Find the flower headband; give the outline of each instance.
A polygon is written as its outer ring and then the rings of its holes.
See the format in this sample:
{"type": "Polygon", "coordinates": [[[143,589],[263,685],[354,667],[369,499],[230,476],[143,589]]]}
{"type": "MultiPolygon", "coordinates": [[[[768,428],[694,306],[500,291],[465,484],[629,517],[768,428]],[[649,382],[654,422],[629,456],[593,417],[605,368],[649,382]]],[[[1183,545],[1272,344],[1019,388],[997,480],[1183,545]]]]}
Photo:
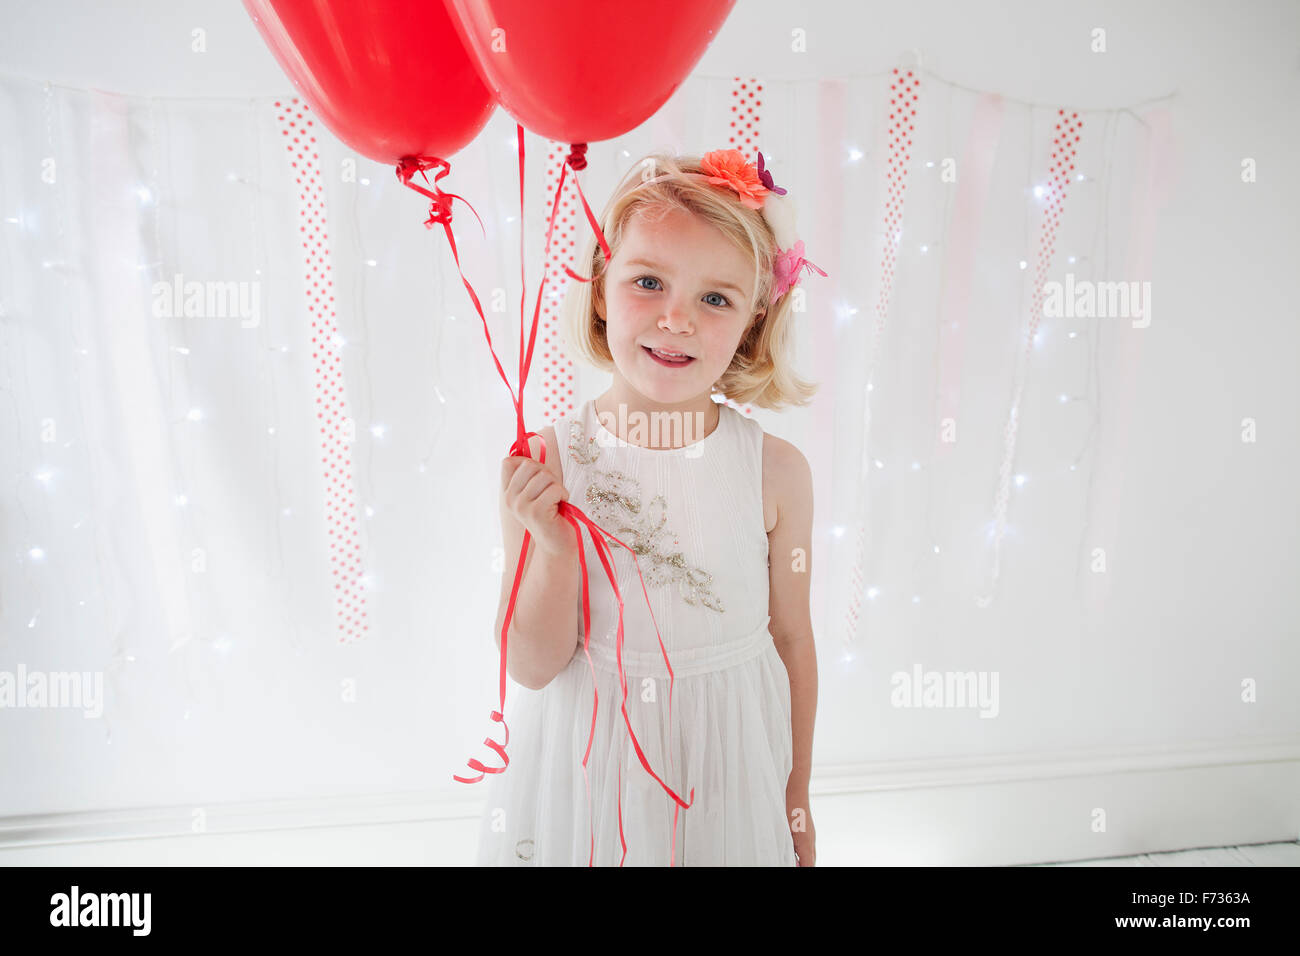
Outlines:
{"type": "Polygon", "coordinates": [[[701,159],[701,169],[707,182],[734,189],[745,207],[761,210],[777,242],[778,253],[774,266],[774,303],[798,282],[805,266],[823,276],[828,274],[804,257],[804,243],[795,237],[793,206],[784,198],[788,190],[775,185],[772,175],[765,167],[765,160],[761,152],[757,153],[757,166],[747,161],[738,149],[708,151],[701,159]]]}

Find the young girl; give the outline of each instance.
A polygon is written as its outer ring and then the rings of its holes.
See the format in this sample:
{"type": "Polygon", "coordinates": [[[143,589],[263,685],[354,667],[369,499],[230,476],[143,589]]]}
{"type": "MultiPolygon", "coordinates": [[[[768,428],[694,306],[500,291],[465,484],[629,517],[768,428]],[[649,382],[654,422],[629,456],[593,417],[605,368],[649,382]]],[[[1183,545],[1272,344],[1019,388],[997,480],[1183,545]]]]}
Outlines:
{"type": "Polygon", "coordinates": [[[506,770],[490,777],[479,837],[479,865],[814,865],[815,849],[808,790],[817,680],[809,604],[812,480],[805,456],[721,400],[770,408],[807,404],[816,388],[796,377],[790,367],[794,320],[789,292],[807,263],[793,234],[793,213],[759,156],[757,168],[737,150],[719,150],[697,158],[653,154],[632,167],[599,219],[611,253],[607,263],[593,236],[587,246],[592,282],[572,284],[566,306],[566,335],[573,350],[613,376],[610,389],[540,432],[546,442],[546,463],[534,438],[531,456],[503,460],[501,512],[507,560],[496,627],[497,648],[525,527],[532,539],[508,637],[508,673],[525,688],[513,698],[506,770]],[[569,500],[634,552],[610,541],[624,612],[625,712],[616,645],[619,607],[587,531],[581,523],[589,584],[591,643],[585,650],[577,537],[558,504],[569,500]],[[628,732],[630,724],[646,762],[663,783],[647,772],[628,732]]]}

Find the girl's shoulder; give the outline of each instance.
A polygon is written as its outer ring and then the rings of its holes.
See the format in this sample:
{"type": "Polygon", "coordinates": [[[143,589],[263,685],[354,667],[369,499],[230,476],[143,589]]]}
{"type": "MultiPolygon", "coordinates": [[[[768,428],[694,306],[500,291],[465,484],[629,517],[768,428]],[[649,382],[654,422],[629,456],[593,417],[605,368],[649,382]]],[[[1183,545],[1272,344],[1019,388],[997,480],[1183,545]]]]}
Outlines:
{"type": "Polygon", "coordinates": [[[806,458],[797,446],[785,439],[763,430],[755,421],[754,425],[762,435],[763,459],[764,474],[770,470],[786,472],[803,470],[809,467],[806,458]]]}
{"type": "Polygon", "coordinates": [[[783,438],[764,431],[762,445],[762,467],[764,483],[779,492],[783,490],[793,493],[801,493],[810,483],[811,469],[806,457],[797,446],[783,438]]]}

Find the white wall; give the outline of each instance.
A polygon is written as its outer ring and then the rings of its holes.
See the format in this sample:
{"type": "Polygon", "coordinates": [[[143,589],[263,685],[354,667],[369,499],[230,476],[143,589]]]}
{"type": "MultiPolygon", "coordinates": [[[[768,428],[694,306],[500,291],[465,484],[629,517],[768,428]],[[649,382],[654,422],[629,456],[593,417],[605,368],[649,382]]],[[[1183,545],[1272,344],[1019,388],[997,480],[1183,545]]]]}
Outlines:
{"type": "MultiPolygon", "coordinates": [[[[1103,109],[1140,105],[1170,93],[1176,152],[1152,250],[1160,323],[1145,343],[1130,406],[1107,409],[1106,428],[1123,418],[1128,444],[1110,466],[1122,475],[1117,511],[1123,547],[1114,552],[1108,602],[1075,631],[1060,628],[1057,606],[1040,609],[1048,627],[1035,628],[1032,594],[1006,623],[1017,660],[1049,673],[1081,670],[1096,676],[1095,694],[1080,693],[1069,710],[985,751],[982,726],[879,723],[888,701],[863,704],[862,674],[840,668],[824,584],[817,584],[822,683],[813,792],[838,808],[836,828],[818,824],[823,862],[978,861],[1016,862],[1295,837],[1300,826],[1300,673],[1296,482],[1300,400],[1293,368],[1300,343],[1299,309],[1286,283],[1300,252],[1300,187],[1291,171],[1300,141],[1298,122],[1300,8],[1291,3],[1106,3],[1044,11],[1044,3],[787,4],[742,0],[695,73],[699,79],[747,75],[816,83],[876,74],[916,49],[923,70],[959,87],[1000,92],[1009,99],[1103,109]],[[1110,807],[1117,824],[1105,835],[1088,831],[1089,813],[1098,805],[1110,807]],[[934,816],[909,817],[898,791],[923,797],[934,816]],[[807,29],[809,53],[791,54],[788,37],[793,28],[807,29]],[[1106,29],[1107,53],[1089,52],[1090,30],[1106,29]],[[1242,419],[1258,421],[1258,442],[1240,442],[1242,419]],[[1258,703],[1239,701],[1244,678],[1258,682],[1258,703]],[[1241,161],[1257,162],[1258,182],[1241,182],[1241,161]],[[968,837],[984,824],[993,835],[968,837]]],[[[231,98],[280,94],[291,89],[237,2],[26,3],[1,5],[0,72],[144,96],[231,98]],[[190,32],[205,29],[207,53],[191,53],[190,32]]],[[[98,808],[81,801],[10,802],[24,817],[0,821],[0,843],[21,848],[0,855],[27,862],[44,842],[187,830],[186,801],[204,803],[203,793],[165,797],[176,809],[141,821],[90,812],[118,802],[106,792],[98,808]]],[[[420,819],[419,800],[341,808],[322,794],[283,815],[258,808],[230,811],[269,827],[292,825],[297,813],[339,823],[420,819]]],[[[925,649],[899,650],[895,618],[874,646],[875,688],[904,660],[938,660],[925,649]]],[[[1020,587],[1048,549],[1036,544],[1008,557],[1008,588],[1020,587]]],[[[962,642],[997,646],[995,627],[943,635],[949,661],[962,660],[962,642]]],[[[460,860],[447,841],[431,836],[425,861],[460,860]]],[[[1054,516],[1083,540],[1083,516],[1054,516]]],[[[467,716],[466,743],[472,747],[484,732],[467,716]]],[[[4,752],[40,758],[10,740],[4,752]]],[[[1103,354],[1099,375],[1116,373],[1103,354]]],[[[458,811],[472,816],[472,797],[458,811]]]]}

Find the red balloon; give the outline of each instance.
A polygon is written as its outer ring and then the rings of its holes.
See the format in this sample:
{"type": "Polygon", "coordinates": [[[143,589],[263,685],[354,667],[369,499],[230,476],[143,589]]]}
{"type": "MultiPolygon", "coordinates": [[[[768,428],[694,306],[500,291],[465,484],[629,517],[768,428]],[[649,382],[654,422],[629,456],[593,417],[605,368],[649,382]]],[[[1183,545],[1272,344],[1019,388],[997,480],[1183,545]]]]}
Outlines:
{"type": "Polygon", "coordinates": [[[670,97],[698,61],[734,5],[735,0],[657,0],[650,4],[607,0],[444,0],[465,49],[470,52],[483,80],[504,107],[519,123],[542,137],[573,144],[610,139],[637,128],[670,97]]]}
{"type": "Polygon", "coordinates": [[[323,123],[344,143],[373,160],[392,165],[407,156],[449,157],[473,139],[489,119],[496,104],[461,43],[441,0],[242,0],[273,55],[323,123]]]}

